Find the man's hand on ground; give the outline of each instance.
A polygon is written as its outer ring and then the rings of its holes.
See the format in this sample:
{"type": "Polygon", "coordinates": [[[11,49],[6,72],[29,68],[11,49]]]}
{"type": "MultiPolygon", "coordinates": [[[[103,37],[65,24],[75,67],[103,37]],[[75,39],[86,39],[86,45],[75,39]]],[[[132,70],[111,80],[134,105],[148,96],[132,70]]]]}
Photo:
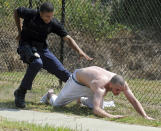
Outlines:
{"type": "Polygon", "coordinates": [[[148,120],[155,120],[155,119],[148,116],[143,117],[148,120]]]}

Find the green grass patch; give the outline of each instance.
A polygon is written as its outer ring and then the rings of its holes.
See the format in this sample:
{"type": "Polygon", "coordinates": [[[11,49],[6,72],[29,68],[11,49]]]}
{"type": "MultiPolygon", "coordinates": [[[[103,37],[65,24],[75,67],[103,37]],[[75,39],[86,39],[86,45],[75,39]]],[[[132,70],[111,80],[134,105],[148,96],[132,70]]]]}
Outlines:
{"type": "Polygon", "coordinates": [[[13,122],[12,120],[12,122],[2,118],[0,120],[0,130],[7,131],[76,131],[76,129],[73,130],[68,128],[60,127],[52,127],[47,125],[43,126],[38,125],[34,124],[30,124],[26,122],[13,122]]]}
{"type": "MultiPolygon", "coordinates": [[[[57,78],[53,75],[46,72],[47,71],[41,71],[43,72],[39,72],[36,77],[34,81],[33,86],[37,87],[42,86],[47,86],[45,87],[52,86],[58,86],[59,83],[57,78]]],[[[16,83],[20,83],[22,79],[24,76],[25,72],[1,72],[0,76],[0,80],[3,81],[8,81],[16,83]]]]}
{"type": "Polygon", "coordinates": [[[144,118],[140,117],[139,116],[135,117],[128,116],[128,117],[120,119],[111,119],[109,120],[123,123],[135,124],[136,126],[136,124],[139,125],[143,125],[147,126],[148,124],[148,126],[161,127],[161,124],[159,120],[153,121],[145,120],[144,118]]]}

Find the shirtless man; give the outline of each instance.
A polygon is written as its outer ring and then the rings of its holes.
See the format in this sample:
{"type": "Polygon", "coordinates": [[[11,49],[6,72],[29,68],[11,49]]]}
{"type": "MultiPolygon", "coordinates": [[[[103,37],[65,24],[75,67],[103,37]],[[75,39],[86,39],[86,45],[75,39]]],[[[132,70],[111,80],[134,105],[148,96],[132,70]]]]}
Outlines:
{"type": "Polygon", "coordinates": [[[52,106],[63,106],[75,100],[78,100],[83,104],[93,109],[93,113],[98,116],[102,117],[115,118],[121,118],[125,116],[119,115],[113,115],[108,113],[103,109],[104,107],[103,101],[104,97],[108,92],[112,91],[112,93],[116,96],[123,92],[126,97],[133,106],[138,113],[146,119],[153,120],[155,120],[154,119],[148,116],[145,112],[141,104],[140,103],[133,94],[129,87],[128,86],[127,82],[124,81],[123,77],[114,73],[108,71],[99,67],[94,66],[80,69],[76,69],[74,73],[72,74],[66,83],[64,87],[60,92],[58,96],[54,94],[53,95],[53,90],[51,89],[44,95],[40,101],[40,102],[45,103],[49,102],[52,106]]]}

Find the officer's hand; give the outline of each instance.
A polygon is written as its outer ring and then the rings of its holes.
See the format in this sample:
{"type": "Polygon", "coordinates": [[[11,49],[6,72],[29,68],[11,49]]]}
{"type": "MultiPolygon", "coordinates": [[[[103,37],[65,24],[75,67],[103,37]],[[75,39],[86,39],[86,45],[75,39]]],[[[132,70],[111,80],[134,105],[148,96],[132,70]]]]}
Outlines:
{"type": "Polygon", "coordinates": [[[18,34],[18,36],[16,38],[17,41],[19,41],[21,37],[21,34],[18,34]]]}
{"type": "Polygon", "coordinates": [[[90,61],[94,59],[88,56],[88,55],[83,52],[80,52],[79,54],[81,59],[82,58],[84,57],[85,59],[90,61]]]}

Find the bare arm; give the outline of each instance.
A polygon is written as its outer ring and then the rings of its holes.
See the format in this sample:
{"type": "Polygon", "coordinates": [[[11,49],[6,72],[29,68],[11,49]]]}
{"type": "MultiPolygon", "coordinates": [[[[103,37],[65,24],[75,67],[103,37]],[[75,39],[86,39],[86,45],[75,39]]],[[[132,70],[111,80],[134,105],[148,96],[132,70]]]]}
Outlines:
{"type": "Polygon", "coordinates": [[[92,60],[94,58],[89,57],[88,55],[84,53],[82,49],[80,49],[78,45],[76,43],[71,36],[68,35],[63,38],[65,42],[68,42],[66,43],[76,51],[79,53],[80,57],[84,57],[88,60],[92,60]]]}
{"type": "Polygon", "coordinates": [[[21,27],[21,23],[20,16],[19,18],[16,8],[14,11],[14,17],[15,21],[18,31],[18,37],[15,39],[19,40],[20,39],[21,29],[22,25],[21,27]]]}
{"type": "Polygon", "coordinates": [[[145,118],[151,120],[153,120],[153,118],[148,117],[143,108],[141,104],[136,98],[128,86],[127,82],[125,86],[126,86],[126,90],[125,88],[124,93],[126,97],[133,106],[137,112],[145,118]]]}
{"type": "Polygon", "coordinates": [[[103,102],[103,98],[105,91],[105,89],[104,89],[98,88],[100,89],[96,89],[94,96],[94,100],[93,105],[94,103],[93,113],[98,116],[102,117],[115,118],[121,118],[125,116],[117,115],[113,115],[108,113],[104,110],[101,108],[102,102],[103,102]]]}

